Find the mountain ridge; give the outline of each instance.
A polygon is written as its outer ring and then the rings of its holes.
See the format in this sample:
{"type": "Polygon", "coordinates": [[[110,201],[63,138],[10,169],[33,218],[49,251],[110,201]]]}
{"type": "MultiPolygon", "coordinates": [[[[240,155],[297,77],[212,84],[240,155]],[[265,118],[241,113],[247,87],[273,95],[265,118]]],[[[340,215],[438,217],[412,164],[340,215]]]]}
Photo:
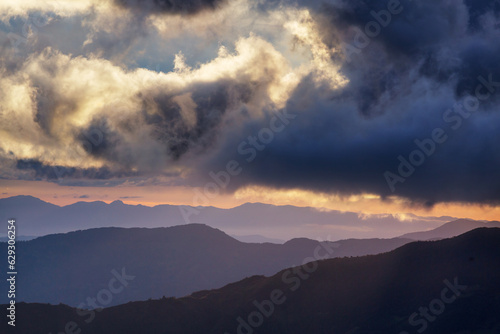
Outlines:
{"type": "Polygon", "coordinates": [[[280,206],[258,203],[246,203],[231,209],[223,209],[212,207],[196,207],[161,204],[151,207],[140,205],[131,205],[116,201],[108,204],[102,201],[80,202],[64,206],[57,206],[29,196],[17,196],[8,198],[0,199],[0,220],[12,218],[16,218],[18,226],[18,234],[38,236],[62,232],[108,226],[123,227],[165,227],[191,223],[203,223],[223,230],[230,235],[262,235],[267,238],[283,240],[287,240],[297,237],[306,237],[310,239],[337,240],[352,238],[391,238],[410,232],[422,231],[437,227],[448,221],[446,217],[427,218],[414,221],[412,225],[401,222],[395,215],[374,215],[369,218],[361,217],[356,212],[323,211],[308,207],[280,206]],[[189,214],[184,213],[183,209],[188,210],[189,214]],[[309,223],[314,222],[314,229],[309,223]],[[380,227],[375,230],[373,226],[380,227]]]}
{"type": "MultiPolygon", "coordinates": [[[[130,285],[134,287],[114,298],[112,305],[134,300],[143,300],[165,296],[183,296],[198,290],[218,287],[245,277],[258,274],[269,275],[283,268],[300,263],[312,255],[317,247],[329,247],[330,256],[357,256],[388,251],[407,243],[410,239],[370,239],[359,241],[322,242],[304,238],[292,240],[284,244],[260,243],[246,243],[238,241],[221,230],[202,224],[189,224],[171,227],[149,228],[138,228],[104,227],[47,235],[28,241],[20,241],[16,256],[23,260],[17,264],[20,275],[17,282],[19,288],[18,301],[60,303],[75,306],[96,290],[104,288],[112,270],[120,270],[124,268],[133,275],[137,273],[149,273],[141,275],[130,285]]],[[[7,288],[7,282],[0,281],[0,288],[7,288]]],[[[7,243],[3,242],[0,247],[6,249],[7,243]]],[[[6,296],[0,296],[0,301],[6,300],[6,296]]]]}
{"type": "Polygon", "coordinates": [[[402,238],[408,238],[414,240],[420,240],[424,241],[426,240],[447,238],[454,237],[472,230],[477,228],[486,227],[500,227],[500,222],[496,221],[476,221],[468,219],[458,219],[444,224],[434,229],[427,231],[416,232],[404,234],[399,237],[402,238]]]}
{"type": "Polygon", "coordinates": [[[412,242],[387,253],[360,257],[327,259],[316,262],[316,267],[309,265],[284,269],[269,277],[254,276],[226,285],[219,289],[197,292],[182,298],[172,298],[130,303],[102,309],[89,324],[74,309],[63,305],[21,304],[17,305],[19,312],[30,312],[32,321],[20,324],[19,333],[30,333],[35,323],[42,332],[55,331],[71,320],[79,327],[95,334],[107,333],[113,331],[123,333],[181,333],[185,334],[206,333],[260,333],[264,334],[339,333],[364,334],[414,332],[425,323],[425,331],[430,334],[445,333],[493,333],[500,328],[500,322],[497,316],[500,309],[498,281],[500,277],[500,269],[493,264],[500,262],[500,228],[479,228],[456,237],[437,241],[422,241],[412,242]],[[419,308],[423,305],[431,305],[443,295],[444,287],[447,295],[457,297],[446,303],[443,310],[428,321],[422,316],[418,316],[419,308]],[[265,301],[277,296],[280,290],[281,294],[272,308],[265,301]],[[420,322],[416,325],[409,321],[413,313],[417,315],[420,322]],[[266,312],[266,306],[269,316],[262,316],[262,312],[266,312]],[[305,276],[299,279],[299,271],[305,276]]]}

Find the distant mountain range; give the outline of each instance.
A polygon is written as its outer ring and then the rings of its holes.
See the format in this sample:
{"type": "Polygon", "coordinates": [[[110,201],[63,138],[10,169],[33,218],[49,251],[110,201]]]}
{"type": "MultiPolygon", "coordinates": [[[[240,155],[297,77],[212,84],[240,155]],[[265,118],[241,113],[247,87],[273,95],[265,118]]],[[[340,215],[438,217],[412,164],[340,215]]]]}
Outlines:
{"type": "MultiPolygon", "coordinates": [[[[472,230],[458,237],[438,241],[414,242],[384,254],[351,258],[330,259],[284,270],[270,277],[254,276],[215,290],[201,291],[186,297],[134,302],[97,311],[78,311],[65,305],[27,304],[16,304],[19,320],[16,326],[16,333],[58,333],[67,328],[93,334],[116,333],[134,333],[231,334],[235,333],[284,334],[314,333],[319,334],[343,333],[356,334],[395,333],[460,334],[500,333],[500,327],[500,245],[500,228],[472,230]]],[[[0,325],[5,329],[8,318],[3,316],[0,325]]],[[[87,249],[96,248],[90,242],[87,249]]],[[[142,272],[135,272],[137,280],[142,272]]],[[[94,261],[89,255],[87,261],[94,261]]]]}
{"type": "MultiPolygon", "coordinates": [[[[17,265],[19,274],[17,280],[18,292],[17,301],[39,302],[77,306],[106,286],[112,277],[112,270],[120,271],[123,267],[127,273],[136,277],[127,289],[115,297],[107,306],[165,296],[184,296],[198,290],[216,288],[252,275],[270,275],[284,268],[313,260],[315,256],[331,257],[357,256],[387,252],[407,243],[411,239],[385,239],[347,240],[323,243],[305,238],[293,239],[283,244],[259,243],[243,243],[218,230],[205,225],[192,224],[166,228],[102,228],[45,236],[30,241],[18,242],[17,265]]],[[[0,283],[0,291],[7,289],[7,282],[3,279],[0,283]]],[[[1,294],[0,303],[7,302],[7,295],[1,294]]],[[[0,248],[6,250],[6,243],[2,243],[0,248]]]]}
{"type": "MultiPolygon", "coordinates": [[[[222,230],[230,235],[241,236],[259,235],[264,238],[286,240],[298,237],[306,237],[311,239],[336,240],[351,238],[391,238],[407,233],[432,229],[455,219],[451,217],[419,217],[410,214],[404,219],[412,219],[411,224],[401,220],[395,215],[380,215],[362,216],[357,213],[333,211],[320,211],[315,208],[287,206],[278,206],[256,203],[249,203],[230,209],[223,209],[211,207],[197,207],[166,205],[151,207],[139,205],[128,205],[118,201],[107,204],[103,202],[78,202],[74,204],[60,207],[30,196],[17,196],[8,198],[0,199],[0,221],[5,221],[10,218],[16,218],[18,227],[18,236],[37,236],[103,227],[167,227],[190,223],[205,224],[222,230]]],[[[0,237],[5,235],[6,231],[0,231],[0,237]]],[[[254,238],[244,241],[253,241],[260,240],[254,238]]]]}
{"type": "Polygon", "coordinates": [[[486,227],[500,228],[500,222],[486,222],[476,221],[464,219],[456,220],[455,221],[449,222],[437,228],[428,231],[408,233],[399,237],[406,238],[414,240],[435,240],[454,237],[472,230],[477,228],[486,227]]]}

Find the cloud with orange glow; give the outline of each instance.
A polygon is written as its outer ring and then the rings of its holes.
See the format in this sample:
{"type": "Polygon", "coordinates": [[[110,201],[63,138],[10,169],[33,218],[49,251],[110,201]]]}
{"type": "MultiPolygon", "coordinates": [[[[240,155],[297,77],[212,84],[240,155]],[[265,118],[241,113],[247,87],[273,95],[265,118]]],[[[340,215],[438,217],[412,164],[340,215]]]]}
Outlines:
{"type": "Polygon", "coordinates": [[[499,141],[500,68],[497,61],[499,8],[471,1],[401,1],[390,9],[385,1],[284,2],[249,0],[223,1],[49,0],[45,1],[2,1],[0,7],[0,177],[4,180],[71,181],[63,184],[83,186],[153,185],[202,189],[213,180],[212,174],[227,170],[228,163],[235,161],[242,170],[218,191],[225,199],[264,198],[272,193],[284,201],[327,208],[333,207],[380,215],[379,205],[402,214],[403,206],[430,210],[435,206],[485,205],[494,209],[500,200],[499,141]]]}

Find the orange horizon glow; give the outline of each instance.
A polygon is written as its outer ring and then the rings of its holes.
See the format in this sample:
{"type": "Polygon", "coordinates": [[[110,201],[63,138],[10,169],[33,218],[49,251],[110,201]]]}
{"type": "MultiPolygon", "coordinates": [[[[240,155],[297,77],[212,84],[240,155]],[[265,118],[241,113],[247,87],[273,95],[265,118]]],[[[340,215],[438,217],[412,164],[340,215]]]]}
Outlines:
{"type": "Polygon", "coordinates": [[[422,217],[438,217],[445,216],[493,221],[500,220],[500,207],[475,204],[451,203],[440,203],[431,208],[412,206],[400,198],[392,198],[388,200],[382,200],[379,196],[368,194],[344,197],[319,193],[303,190],[277,190],[264,187],[249,187],[239,190],[233,194],[222,194],[209,198],[204,198],[208,201],[199,200],[196,196],[195,188],[167,186],[136,186],[90,187],[62,186],[55,183],[44,181],[33,181],[1,180],[1,186],[0,199],[20,195],[29,195],[59,206],[63,206],[81,202],[101,201],[108,203],[118,200],[130,205],[142,205],[150,207],[163,204],[197,206],[210,206],[226,209],[233,208],[246,203],[261,203],[275,205],[291,205],[299,207],[310,207],[326,211],[333,210],[345,212],[355,212],[365,216],[387,214],[397,215],[400,220],[411,220],[410,214],[422,217]]]}

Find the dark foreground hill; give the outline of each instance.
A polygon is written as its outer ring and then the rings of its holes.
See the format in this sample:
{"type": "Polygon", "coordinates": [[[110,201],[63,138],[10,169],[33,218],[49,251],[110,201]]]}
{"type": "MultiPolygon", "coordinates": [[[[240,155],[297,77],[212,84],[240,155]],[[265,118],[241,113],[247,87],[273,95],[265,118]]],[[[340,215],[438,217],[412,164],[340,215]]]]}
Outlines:
{"type": "MultiPolygon", "coordinates": [[[[76,306],[87,303],[87,297],[97,297],[101,289],[109,289],[109,282],[124,271],[127,276],[134,276],[120,293],[115,293],[98,305],[109,306],[121,304],[126,302],[173,296],[180,297],[199,290],[217,288],[252,275],[271,275],[282,269],[313,260],[315,255],[322,257],[358,256],[390,251],[410,241],[409,239],[382,239],[350,240],[322,243],[308,239],[293,239],[282,245],[269,243],[259,244],[242,243],[216,229],[203,225],[194,224],[165,228],[148,229],[144,228],[104,228],[51,235],[24,242],[17,243],[17,301],[38,302],[76,306]]],[[[0,280],[0,291],[7,291],[7,280],[0,280]]],[[[0,303],[8,303],[7,294],[0,294],[0,303]]],[[[0,247],[7,252],[5,242],[0,247]]]]}
{"type": "MultiPolygon", "coordinates": [[[[16,333],[63,333],[65,327],[77,332],[98,334],[111,333],[173,333],[192,334],[257,333],[261,334],[346,333],[352,334],[399,333],[459,334],[500,333],[500,229],[483,229],[475,230],[452,239],[411,243],[389,253],[366,257],[330,259],[282,271],[271,277],[255,276],[216,290],[202,291],[180,299],[173,298],[131,303],[85,314],[64,305],[18,304],[16,333]]],[[[2,317],[2,327],[6,326],[6,318],[2,317]]]]}

